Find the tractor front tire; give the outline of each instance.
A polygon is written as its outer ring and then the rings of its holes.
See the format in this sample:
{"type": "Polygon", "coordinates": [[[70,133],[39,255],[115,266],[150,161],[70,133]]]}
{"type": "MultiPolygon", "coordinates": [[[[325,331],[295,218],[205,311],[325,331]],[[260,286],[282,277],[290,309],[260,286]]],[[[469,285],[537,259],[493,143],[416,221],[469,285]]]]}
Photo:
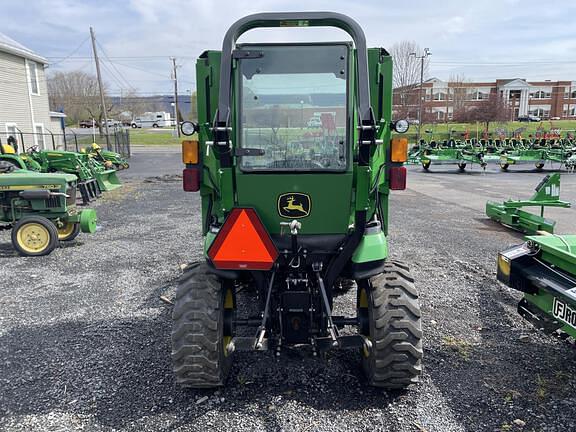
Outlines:
{"type": "Polygon", "coordinates": [[[538,170],[542,170],[543,169],[545,164],[541,162],[535,164],[535,168],[538,170]]]}
{"type": "Polygon", "coordinates": [[[464,172],[467,165],[466,163],[458,163],[458,167],[460,171],[460,172],[464,172]]]}
{"type": "Polygon", "coordinates": [[[422,161],[421,163],[424,170],[428,171],[430,167],[431,163],[431,161],[422,161]]]}
{"type": "Polygon", "coordinates": [[[172,348],[172,355],[173,367],[177,383],[183,387],[200,388],[211,388],[224,385],[232,363],[232,353],[226,353],[226,345],[232,335],[225,335],[225,311],[227,294],[221,281],[214,275],[209,273],[208,265],[204,262],[189,267],[179,281],[173,313],[172,348]]]}
{"type": "Polygon", "coordinates": [[[423,354],[422,343],[421,314],[418,299],[418,294],[408,267],[404,263],[397,261],[388,262],[384,272],[367,280],[359,281],[358,312],[362,315],[362,306],[364,306],[364,328],[360,327],[361,333],[366,332],[372,343],[372,350],[362,350],[362,366],[370,385],[388,389],[402,389],[417,381],[422,369],[422,360],[423,354]],[[364,294],[359,290],[366,289],[364,294]]]}
{"type": "Polygon", "coordinates": [[[14,225],[11,235],[12,244],[19,254],[23,256],[41,256],[50,254],[59,244],[57,228],[49,219],[39,216],[29,216],[20,220],[14,225]]]}

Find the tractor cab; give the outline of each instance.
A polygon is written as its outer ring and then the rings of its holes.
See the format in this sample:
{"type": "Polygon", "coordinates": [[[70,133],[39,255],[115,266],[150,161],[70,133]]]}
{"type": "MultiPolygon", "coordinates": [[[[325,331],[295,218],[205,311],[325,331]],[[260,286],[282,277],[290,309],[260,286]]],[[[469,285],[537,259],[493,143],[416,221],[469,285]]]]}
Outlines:
{"type": "Polygon", "coordinates": [[[372,384],[390,388],[403,387],[415,381],[420,369],[421,344],[417,299],[407,267],[388,260],[388,201],[390,190],[404,190],[406,182],[407,139],[391,134],[408,130],[407,121],[392,122],[392,57],[382,48],[367,49],[363,31],[355,21],[343,15],[327,12],[254,14],[235,22],[225,35],[221,51],[205,51],[197,61],[198,124],[184,123],[181,131],[186,135],[198,134],[196,138],[183,141],[183,185],[185,191],[199,191],[202,199],[202,227],[205,256],[202,262],[192,267],[179,288],[173,337],[173,359],[178,382],[186,386],[199,387],[223,385],[234,351],[274,349],[280,356],[283,346],[310,345],[315,353],[337,348],[358,348],[363,354],[365,369],[372,384]],[[248,30],[261,27],[303,27],[328,26],[345,30],[352,40],[341,42],[275,43],[236,44],[237,39],[248,30]],[[358,292],[357,314],[352,317],[332,315],[335,288],[356,285],[358,292]],[[236,314],[236,288],[241,283],[251,288],[260,302],[258,315],[241,319],[236,314]],[[413,347],[398,365],[390,355],[394,337],[381,341],[396,325],[413,327],[414,332],[401,338],[413,347]],[[210,346],[192,342],[182,329],[198,326],[211,334],[214,328],[222,329],[212,335],[220,342],[210,346]],[[377,330],[372,321],[400,305],[405,303],[412,313],[392,313],[401,321],[377,330]],[[396,290],[400,300],[374,311],[378,297],[387,290],[396,290]],[[195,352],[215,360],[218,367],[209,370],[196,361],[195,352]],[[235,329],[254,326],[253,336],[240,336],[235,329]],[[197,319],[199,313],[216,318],[216,324],[197,319]],[[357,328],[356,334],[342,334],[345,325],[357,328]],[[221,307],[214,304],[200,299],[221,298],[221,307]]]}

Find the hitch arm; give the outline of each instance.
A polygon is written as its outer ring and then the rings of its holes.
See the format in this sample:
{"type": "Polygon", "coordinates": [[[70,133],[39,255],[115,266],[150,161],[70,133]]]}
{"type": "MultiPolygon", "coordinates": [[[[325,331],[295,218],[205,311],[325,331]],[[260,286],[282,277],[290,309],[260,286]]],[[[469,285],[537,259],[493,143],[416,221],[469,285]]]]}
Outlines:
{"type": "Polygon", "coordinates": [[[321,263],[313,263],[312,267],[317,277],[319,287],[321,292],[323,303],[324,308],[327,315],[328,325],[328,331],[332,340],[332,345],[335,346],[339,345],[338,334],[337,329],[333,322],[332,318],[332,314],[328,300],[325,288],[323,279],[320,273],[322,267],[321,263]]]}
{"type": "Polygon", "coordinates": [[[272,273],[268,289],[267,294],[264,312],[262,318],[262,320],[257,332],[256,341],[254,348],[259,351],[263,346],[263,342],[266,330],[266,325],[268,318],[269,312],[269,308],[275,275],[275,272],[272,273]]]}

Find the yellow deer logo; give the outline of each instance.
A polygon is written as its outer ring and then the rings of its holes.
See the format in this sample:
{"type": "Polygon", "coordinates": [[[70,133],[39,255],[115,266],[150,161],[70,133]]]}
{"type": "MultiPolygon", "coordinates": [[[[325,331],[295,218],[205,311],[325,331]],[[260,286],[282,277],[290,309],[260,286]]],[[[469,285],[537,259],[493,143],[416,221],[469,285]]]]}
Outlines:
{"type": "Polygon", "coordinates": [[[285,210],[290,211],[296,210],[301,212],[304,214],[308,213],[304,210],[303,205],[298,203],[294,204],[295,199],[294,196],[291,196],[287,198],[288,205],[283,207],[285,210]]]}
{"type": "Polygon", "coordinates": [[[301,193],[288,193],[280,195],[278,199],[278,211],[280,216],[288,218],[299,218],[308,216],[310,213],[310,207],[311,203],[308,195],[301,193]]]}

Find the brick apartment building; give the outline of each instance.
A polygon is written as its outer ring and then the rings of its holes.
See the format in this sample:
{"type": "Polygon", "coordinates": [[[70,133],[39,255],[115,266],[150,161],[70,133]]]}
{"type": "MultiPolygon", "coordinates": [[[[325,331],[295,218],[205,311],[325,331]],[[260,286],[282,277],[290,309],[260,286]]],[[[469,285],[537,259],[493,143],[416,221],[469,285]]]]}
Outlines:
{"type": "MultiPolygon", "coordinates": [[[[493,82],[448,82],[435,78],[430,78],[423,83],[423,120],[428,121],[442,121],[451,120],[459,110],[470,108],[486,102],[490,97],[499,96],[507,102],[510,108],[510,120],[515,120],[523,116],[532,115],[545,119],[555,118],[570,119],[576,118],[576,81],[528,81],[519,78],[513,79],[499,79],[493,82]]],[[[418,118],[418,97],[420,89],[418,85],[409,89],[395,89],[393,108],[396,116],[414,119],[418,118]]]]}

